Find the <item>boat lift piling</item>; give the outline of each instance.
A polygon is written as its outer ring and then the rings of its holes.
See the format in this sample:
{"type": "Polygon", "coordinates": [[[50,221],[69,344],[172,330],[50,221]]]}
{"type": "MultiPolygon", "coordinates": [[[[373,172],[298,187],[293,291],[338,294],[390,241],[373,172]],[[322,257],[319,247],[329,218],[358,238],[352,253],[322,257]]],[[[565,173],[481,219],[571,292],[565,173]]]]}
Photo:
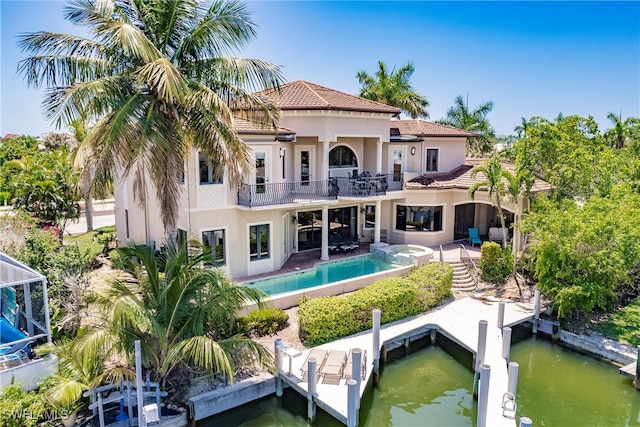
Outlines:
{"type": "Polygon", "coordinates": [[[478,396],[478,412],[477,427],[487,427],[487,412],[489,392],[490,376],[491,367],[489,365],[483,364],[480,369],[480,384],[478,396]]]}
{"type": "Polygon", "coordinates": [[[480,320],[479,323],[478,341],[476,357],[474,369],[473,398],[478,398],[478,389],[480,377],[480,372],[483,362],[485,355],[487,333],[488,323],[486,320],[480,320]]]}
{"type": "Polygon", "coordinates": [[[540,312],[541,294],[539,289],[535,287],[534,306],[534,317],[533,321],[532,332],[533,334],[537,334],[538,324],[539,322],[540,312]]]}
{"type": "Polygon", "coordinates": [[[308,383],[307,397],[308,403],[308,413],[307,417],[309,423],[315,423],[316,415],[316,406],[315,399],[317,395],[317,385],[316,381],[317,369],[316,371],[317,364],[317,360],[313,357],[308,359],[307,367],[308,383]]]}

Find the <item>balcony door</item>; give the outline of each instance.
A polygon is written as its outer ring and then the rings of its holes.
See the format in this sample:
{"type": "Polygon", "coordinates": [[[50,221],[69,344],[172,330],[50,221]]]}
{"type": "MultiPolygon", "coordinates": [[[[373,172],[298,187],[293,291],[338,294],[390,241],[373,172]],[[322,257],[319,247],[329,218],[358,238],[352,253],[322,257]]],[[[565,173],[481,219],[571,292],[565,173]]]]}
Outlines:
{"type": "Polygon", "coordinates": [[[296,155],[296,181],[300,181],[302,186],[308,186],[310,181],[315,180],[315,146],[295,146],[296,155]]]}
{"type": "Polygon", "coordinates": [[[255,194],[264,194],[266,191],[266,184],[270,183],[271,169],[271,158],[270,160],[271,147],[254,147],[253,150],[255,162],[255,170],[251,179],[251,184],[255,185],[255,194]]]}
{"type": "Polygon", "coordinates": [[[392,181],[397,182],[402,181],[402,174],[405,170],[405,165],[406,147],[391,147],[389,155],[389,171],[393,174],[392,181]]]}

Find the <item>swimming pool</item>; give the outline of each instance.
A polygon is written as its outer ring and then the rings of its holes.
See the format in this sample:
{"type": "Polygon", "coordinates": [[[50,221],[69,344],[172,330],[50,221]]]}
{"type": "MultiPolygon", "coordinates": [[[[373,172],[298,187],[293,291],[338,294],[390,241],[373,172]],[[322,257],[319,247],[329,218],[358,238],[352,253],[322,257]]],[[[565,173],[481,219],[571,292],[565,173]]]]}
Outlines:
{"type": "Polygon", "coordinates": [[[314,269],[282,275],[275,277],[243,283],[261,290],[270,295],[274,295],[312,288],[358,277],[399,268],[398,265],[393,264],[369,254],[340,260],[322,263],[318,264],[314,269]]]}

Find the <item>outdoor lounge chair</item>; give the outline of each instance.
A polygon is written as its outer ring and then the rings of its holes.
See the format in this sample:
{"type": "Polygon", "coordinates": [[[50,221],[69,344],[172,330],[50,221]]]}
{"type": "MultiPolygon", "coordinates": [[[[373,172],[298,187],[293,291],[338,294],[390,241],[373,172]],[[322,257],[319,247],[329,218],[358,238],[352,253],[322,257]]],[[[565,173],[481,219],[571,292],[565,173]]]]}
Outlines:
{"type": "Polygon", "coordinates": [[[316,364],[316,382],[320,375],[320,371],[324,365],[325,361],[328,351],[323,349],[311,349],[301,368],[301,373],[302,381],[308,381],[308,362],[310,358],[315,358],[317,363],[316,364]]]}
{"type": "Polygon", "coordinates": [[[345,364],[347,360],[347,352],[340,350],[331,350],[321,370],[322,380],[322,384],[331,384],[338,385],[343,375],[345,364]]]}
{"type": "Polygon", "coordinates": [[[482,241],[479,237],[479,232],[478,228],[469,228],[468,230],[469,234],[469,238],[468,239],[469,243],[473,246],[476,244],[482,245],[482,241]]]}
{"type": "Polygon", "coordinates": [[[30,358],[31,350],[30,346],[33,341],[22,341],[9,346],[4,346],[0,347],[0,363],[6,367],[11,363],[14,362],[22,364],[23,363],[30,358]]]}
{"type": "MultiPolygon", "coordinates": [[[[345,380],[353,379],[352,378],[353,363],[352,356],[352,351],[350,351],[349,354],[346,366],[344,370],[343,376],[345,380]]],[[[366,361],[367,359],[366,354],[366,350],[363,350],[361,360],[361,379],[364,380],[366,375],[366,361]]]]}

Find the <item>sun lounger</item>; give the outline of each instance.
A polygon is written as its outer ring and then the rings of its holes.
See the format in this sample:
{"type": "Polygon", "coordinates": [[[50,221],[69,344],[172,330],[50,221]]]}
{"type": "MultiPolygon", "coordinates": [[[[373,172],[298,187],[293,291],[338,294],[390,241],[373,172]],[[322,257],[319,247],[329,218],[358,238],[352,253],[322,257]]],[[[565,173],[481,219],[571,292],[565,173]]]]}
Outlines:
{"type": "Polygon", "coordinates": [[[321,371],[322,379],[322,384],[339,384],[343,374],[344,368],[347,358],[347,352],[340,350],[331,350],[321,371]]]}
{"type": "MultiPolygon", "coordinates": [[[[352,351],[350,351],[349,354],[343,377],[346,380],[352,379],[353,362],[352,359],[352,351]]],[[[365,349],[362,353],[361,360],[361,379],[365,380],[366,372],[366,359],[367,361],[366,353],[365,349]]]]}
{"type": "Polygon", "coordinates": [[[316,362],[316,382],[320,375],[320,371],[324,365],[327,354],[327,350],[321,349],[311,349],[301,368],[301,373],[302,381],[308,381],[308,362],[310,358],[315,358],[316,362]]]}

